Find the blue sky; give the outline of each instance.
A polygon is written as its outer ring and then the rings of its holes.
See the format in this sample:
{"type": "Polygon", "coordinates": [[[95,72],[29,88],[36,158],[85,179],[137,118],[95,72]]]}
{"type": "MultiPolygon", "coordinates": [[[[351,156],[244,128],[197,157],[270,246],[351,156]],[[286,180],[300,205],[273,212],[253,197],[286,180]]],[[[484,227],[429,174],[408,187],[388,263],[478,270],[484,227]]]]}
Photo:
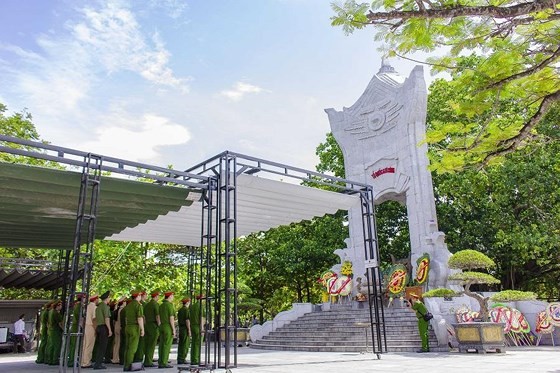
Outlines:
{"type": "MultiPolygon", "coordinates": [[[[381,57],[373,40],[374,29],[363,30],[347,37],[340,28],[329,26],[332,13],[329,0],[148,0],[141,1],[2,0],[0,16],[0,100],[12,111],[29,110],[43,139],[55,144],[148,163],[185,168],[225,150],[229,150],[313,170],[317,162],[315,148],[330,130],[324,108],[351,106],[380,67],[381,57]]],[[[392,59],[391,63],[402,75],[408,75],[414,64],[392,59]]]]}

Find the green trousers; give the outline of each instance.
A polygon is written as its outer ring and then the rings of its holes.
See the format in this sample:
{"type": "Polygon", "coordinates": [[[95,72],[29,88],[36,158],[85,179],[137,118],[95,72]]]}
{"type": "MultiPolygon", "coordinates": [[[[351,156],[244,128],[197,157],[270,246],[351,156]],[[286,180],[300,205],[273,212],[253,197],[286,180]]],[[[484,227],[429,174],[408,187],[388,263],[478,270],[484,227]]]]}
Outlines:
{"type": "Polygon", "coordinates": [[[190,341],[190,339],[188,335],[188,329],[185,327],[180,327],[179,329],[178,344],[178,353],[177,362],[179,363],[183,363],[187,360],[186,359],[188,353],[190,341]]]}
{"type": "Polygon", "coordinates": [[[45,362],[50,365],[58,365],[61,348],[62,340],[62,335],[61,331],[57,330],[52,330],[54,331],[49,331],[48,336],[48,344],[46,354],[46,358],[45,362]]]}
{"type": "Polygon", "coordinates": [[[198,328],[193,328],[191,322],[191,356],[190,361],[191,365],[199,365],[200,363],[201,351],[201,347],[202,339],[200,331],[198,328]]]}
{"type": "Polygon", "coordinates": [[[136,350],[136,352],[133,359],[134,362],[143,362],[144,360],[145,346],[145,337],[139,337],[138,346],[136,350]]]}
{"type": "Polygon", "coordinates": [[[422,350],[425,351],[429,351],[428,334],[428,330],[429,322],[424,320],[423,318],[419,318],[418,321],[418,328],[422,343],[422,350]]]}
{"type": "Polygon", "coordinates": [[[168,365],[169,361],[169,355],[171,348],[173,338],[173,334],[172,329],[170,324],[162,324],[160,327],[160,336],[158,352],[158,366],[164,366],[168,365]]]}
{"type": "Polygon", "coordinates": [[[159,332],[159,326],[155,323],[150,322],[146,324],[144,343],[144,351],[145,355],[144,364],[147,366],[153,365],[153,357],[158,340],[159,332]]]}
{"type": "Polygon", "coordinates": [[[46,347],[48,344],[48,335],[46,329],[47,328],[42,328],[40,336],[40,340],[36,362],[37,363],[46,363],[46,347]]]}
{"type": "Polygon", "coordinates": [[[126,349],[126,331],[125,327],[121,327],[121,337],[119,349],[119,362],[121,365],[124,364],[124,357],[126,349]]]}
{"type": "Polygon", "coordinates": [[[140,335],[140,328],[138,324],[134,324],[132,325],[126,325],[125,329],[126,341],[124,356],[124,369],[126,370],[130,369],[132,363],[138,346],[140,335]]]}

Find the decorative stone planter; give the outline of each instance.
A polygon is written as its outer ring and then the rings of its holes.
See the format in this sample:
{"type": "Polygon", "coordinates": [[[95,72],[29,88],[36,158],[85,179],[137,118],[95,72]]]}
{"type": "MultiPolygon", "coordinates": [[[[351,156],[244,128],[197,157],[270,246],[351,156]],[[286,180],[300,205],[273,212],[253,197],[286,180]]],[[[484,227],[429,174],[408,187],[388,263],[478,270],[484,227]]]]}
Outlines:
{"type": "Polygon", "coordinates": [[[468,350],[475,350],[479,353],[485,353],[489,350],[493,350],[499,353],[505,352],[505,344],[503,328],[504,328],[504,324],[500,323],[484,322],[471,322],[469,323],[452,324],[455,330],[457,340],[459,344],[459,352],[468,352],[468,350]]]}

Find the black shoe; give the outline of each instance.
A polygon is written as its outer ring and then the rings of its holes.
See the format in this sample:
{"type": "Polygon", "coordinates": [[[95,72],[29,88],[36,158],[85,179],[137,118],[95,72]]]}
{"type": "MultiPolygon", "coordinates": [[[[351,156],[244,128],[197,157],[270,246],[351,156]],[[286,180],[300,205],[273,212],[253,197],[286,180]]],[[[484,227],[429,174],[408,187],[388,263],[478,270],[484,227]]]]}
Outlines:
{"type": "Polygon", "coordinates": [[[150,367],[155,367],[155,365],[153,364],[145,364],[144,367],[147,367],[152,368],[150,367]]]}
{"type": "Polygon", "coordinates": [[[86,365],[88,366],[83,366],[80,368],[85,369],[91,368],[94,366],[90,365],[86,365]]]}
{"type": "Polygon", "coordinates": [[[99,365],[101,366],[94,366],[93,369],[96,370],[107,369],[107,367],[103,365],[99,365]]]}
{"type": "Polygon", "coordinates": [[[159,369],[173,368],[173,366],[169,364],[162,366],[158,366],[159,369]]]}
{"type": "Polygon", "coordinates": [[[185,361],[181,361],[179,360],[178,359],[177,364],[185,364],[185,361]]]}
{"type": "Polygon", "coordinates": [[[131,368],[123,368],[123,371],[131,371],[131,368]]]}

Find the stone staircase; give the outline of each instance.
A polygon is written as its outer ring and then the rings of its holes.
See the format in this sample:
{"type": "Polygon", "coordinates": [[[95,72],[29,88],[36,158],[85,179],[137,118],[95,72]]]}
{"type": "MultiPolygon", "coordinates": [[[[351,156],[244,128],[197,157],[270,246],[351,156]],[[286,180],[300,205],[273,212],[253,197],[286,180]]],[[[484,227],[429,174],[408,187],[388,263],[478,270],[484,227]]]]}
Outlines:
{"type": "MultiPolygon", "coordinates": [[[[368,309],[354,309],[349,305],[331,305],[331,309],[327,311],[319,311],[308,313],[271,333],[262,339],[252,343],[250,348],[272,350],[299,351],[328,352],[363,352],[372,351],[368,309]],[[367,347],[366,344],[366,329],[367,331],[367,347]]],[[[388,352],[414,352],[421,347],[421,341],[417,327],[417,320],[413,312],[405,308],[385,308],[385,321],[388,352]]],[[[431,351],[448,351],[448,349],[439,347],[434,332],[430,326],[429,333],[429,342],[431,351]]]]}

